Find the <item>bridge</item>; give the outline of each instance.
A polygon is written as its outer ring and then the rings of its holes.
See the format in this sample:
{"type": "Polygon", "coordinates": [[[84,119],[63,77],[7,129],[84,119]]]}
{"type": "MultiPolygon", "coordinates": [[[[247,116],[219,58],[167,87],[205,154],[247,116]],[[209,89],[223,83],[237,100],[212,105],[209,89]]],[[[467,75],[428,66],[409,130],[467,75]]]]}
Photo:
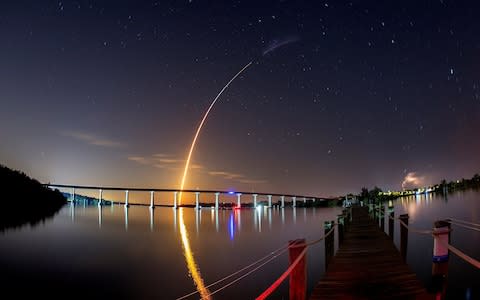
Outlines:
{"type": "Polygon", "coordinates": [[[253,207],[256,207],[261,198],[266,198],[267,207],[270,208],[274,205],[274,197],[277,198],[277,203],[282,209],[286,204],[291,203],[292,207],[296,207],[298,202],[302,202],[305,207],[308,203],[312,204],[318,201],[322,202],[333,199],[322,198],[311,196],[287,194],[248,192],[235,192],[229,191],[207,190],[186,189],[182,190],[176,189],[138,188],[90,186],[55,184],[45,184],[45,186],[53,189],[58,188],[71,190],[69,201],[75,201],[77,190],[98,190],[98,205],[104,204],[103,191],[124,191],[125,197],[123,202],[116,202],[110,201],[108,203],[123,204],[127,207],[130,205],[144,205],[139,203],[132,203],[129,199],[129,192],[145,192],[150,193],[150,209],[158,205],[155,202],[155,193],[173,193],[173,198],[170,206],[176,209],[180,206],[179,201],[179,193],[189,193],[195,195],[195,209],[201,209],[200,202],[200,198],[202,194],[209,194],[215,196],[214,209],[220,209],[220,195],[237,196],[237,204],[236,208],[242,208],[242,196],[251,196],[253,207]]]}

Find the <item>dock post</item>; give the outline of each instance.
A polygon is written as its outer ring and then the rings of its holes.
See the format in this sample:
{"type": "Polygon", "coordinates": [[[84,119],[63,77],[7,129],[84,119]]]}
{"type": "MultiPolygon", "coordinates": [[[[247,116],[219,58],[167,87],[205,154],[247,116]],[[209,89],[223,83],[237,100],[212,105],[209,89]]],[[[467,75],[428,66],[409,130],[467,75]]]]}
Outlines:
{"type": "MultiPolygon", "coordinates": [[[[401,223],[400,224],[400,232],[401,238],[400,243],[401,255],[405,262],[406,260],[407,253],[408,239],[408,228],[401,223]]],[[[399,216],[400,221],[404,223],[408,226],[408,222],[409,216],[408,214],[403,214],[399,216]]]]}
{"type": "Polygon", "coordinates": [[[342,211],[343,219],[344,232],[348,230],[349,224],[349,220],[348,211],[347,209],[343,209],[342,211]]]}
{"type": "Polygon", "coordinates": [[[272,206],[272,195],[267,195],[268,201],[268,208],[271,208],[272,206]]]}
{"type": "Polygon", "coordinates": [[[150,194],[150,208],[154,209],[153,208],[155,207],[154,200],[154,191],[151,191],[150,194]]]}
{"type": "Polygon", "coordinates": [[[101,188],[99,191],[99,199],[98,206],[101,206],[102,204],[102,194],[103,192],[101,188]]]}
{"type": "Polygon", "coordinates": [[[325,221],[324,224],[324,232],[325,240],[324,238],[325,246],[325,269],[327,270],[328,266],[330,262],[333,257],[334,251],[334,234],[335,236],[334,227],[334,221],[325,221]],[[332,230],[331,234],[328,236],[326,236],[327,234],[330,230],[332,230]]]}
{"type": "Polygon", "coordinates": [[[215,195],[215,210],[218,210],[219,208],[219,197],[220,193],[218,192],[216,192],[215,195]]]}
{"type": "MultiPolygon", "coordinates": [[[[299,262],[296,266],[292,271],[290,275],[289,284],[289,300],[305,300],[306,298],[307,279],[306,260],[306,254],[302,257],[299,262]]],[[[304,250],[306,248],[306,244],[305,239],[296,239],[298,240],[289,241],[289,266],[293,263],[304,250]]]]}
{"type": "Polygon", "coordinates": [[[258,194],[253,194],[254,208],[258,207],[257,206],[257,198],[258,194]]]}
{"type": "Polygon", "coordinates": [[[448,272],[449,250],[446,245],[450,243],[450,239],[451,225],[449,220],[440,220],[435,222],[434,223],[433,231],[434,241],[433,251],[432,266],[432,276],[433,288],[435,295],[436,299],[446,299],[446,292],[448,272]]]}
{"type": "Polygon", "coordinates": [[[129,192],[127,189],[125,192],[125,203],[124,205],[125,207],[129,207],[129,192]]]}
{"type": "Polygon", "coordinates": [[[280,198],[281,198],[281,208],[284,208],[285,204],[285,196],[282,195],[280,198]]]}
{"type": "Polygon", "coordinates": [[[237,208],[241,208],[241,195],[242,195],[241,193],[237,193],[237,208]]]}
{"type": "Polygon", "coordinates": [[[176,190],[174,193],[174,202],[173,209],[177,209],[177,196],[178,192],[176,190]]]}
{"type": "Polygon", "coordinates": [[[198,210],[200,209],[199,204],[199,198],[200,192],[195,192],[195,200],[196,198],[195,203],[195,209],[198,210]]]}
{"type": "Polygon", "coordinates": [[[391,211],[389,215],[389,222],[388,220],[389,226],[388,224],[389,228],[389,236],[393,241],[394,237],[394,211],[391,211]]]}
{"type": "Polygon", "coordinates": [[[72,190],[72,197],[71,201],[74,202],[75,200],[75,187],[73,187],[72,190]]]}
{"type": "Polygon", "coordinates": [[[383,204],[380,209],[380,227],[382,231],[385,231],[385,207],[383,204]]]}
{"type": "Polygon", "coordinates": [[[344,223],[344,215],[343,213],[337,216],[338,231],[339,245],[339,246],[342,244],[344,236],[344,232],[345,228],[344,223]]]}
{"type": "Polygon", "coordinates": [[[296,196],[292,197],[293,205],[293,207],[296,207],[296,197],[294,197],[296,196]]]}

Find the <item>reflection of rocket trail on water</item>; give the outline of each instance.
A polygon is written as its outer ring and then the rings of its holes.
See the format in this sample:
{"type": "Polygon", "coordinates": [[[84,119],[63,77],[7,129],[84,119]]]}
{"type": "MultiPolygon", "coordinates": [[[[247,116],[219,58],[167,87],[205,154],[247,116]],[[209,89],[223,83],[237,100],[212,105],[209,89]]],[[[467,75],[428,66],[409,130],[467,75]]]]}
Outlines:
{"type": "MultiPolygon", "coordinates": [[[[184,254],[190,274],[191,274],[198,291],[203,299],[210,299],[210,293],[208,289],[205,285],[199,269],[197,265],[192,251],[191,250],[183,215],[183,208],[180,208],[179,217],[181,238],[184,254]]],[[[181,204],[182,194],[188,172],[191,159],[195,146],[197,140],[204,123],[213,107],[221,95],[236,78],[250,66],[253,62],[250,62],[242,68],[221,90],[214,99],[204,115],[196,131],[187,158],[180,187],[179,200],[179,204],[181,204]]]]}

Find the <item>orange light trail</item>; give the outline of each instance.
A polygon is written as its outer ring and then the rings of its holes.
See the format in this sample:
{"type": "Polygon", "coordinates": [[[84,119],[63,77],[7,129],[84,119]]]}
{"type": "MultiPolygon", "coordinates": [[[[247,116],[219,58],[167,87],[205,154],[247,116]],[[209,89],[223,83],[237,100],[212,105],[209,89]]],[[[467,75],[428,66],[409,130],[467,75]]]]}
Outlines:
{"type": "MultiPolygon", "coordinates": [[[[204,124],[210,112],[217,101],[221,95],[236,78],[250,66],[253,62],[251,61],[240,70],[220,91],[210,105],[203,117],[198,127],[193,139],[185,165],[182,179],[181,181],[180,190],[183,190],[188,173],[190,161],[199,135],[204,124]]],[[[181,204],[182,192],[180,192],[179,197],[179,204],[181,204]]]]}
{"type": "MultiPolygon", "coordinates": [[[[205,286],[204,282],[190,246],[188,235],[183,216],[183,208],[180,208],[179,215],[179,222],[182,244],[186,261],[190,274],[191,274],[197,289],[203,299],[211,299],[209,290],[205,286]]],[[[212,102],[203,117],[197,129],[191,145],[185,166],[180,186],[179,200],[179,204],[181,204],[182,194],[185,184],[192,155],[198,138],[202,128],[211,110],[221,95],[236,78],[250,66],[253,62],[250,62],[242,68],[222,89],[217,95],[212,102]]]]}

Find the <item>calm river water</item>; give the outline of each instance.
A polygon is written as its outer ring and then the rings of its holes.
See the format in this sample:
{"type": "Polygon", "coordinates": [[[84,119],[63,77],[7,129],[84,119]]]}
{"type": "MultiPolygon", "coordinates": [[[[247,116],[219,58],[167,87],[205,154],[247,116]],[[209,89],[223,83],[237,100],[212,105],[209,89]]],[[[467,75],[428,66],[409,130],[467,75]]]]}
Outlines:
{"type": "MultiPolygon", "coordinates": [[[[127,210],[121,205],[99,207],[78,204],[67,205],[54,217],[35,227],[25,226],[0,233],[0,247],[1,285],[3,291],[11,289],[20,297],[27,295],[33,291],[37,294],[69,298],[104,297],[119,299],[175,299],[196,290],[195,281],[207,285],[236,271],[284,245],[291,239],[304,238],[310,241],[323,236],[323,221],[334,220],[342,208],[306,208],[221,210],[217,212],[209,208],[196,211],[190,208],[175,211],[171,208],[158,207],[152,212],[147,206],[132,206],[127,210]],[[198,270],[191,273],[192,261],[197,266],[198,270]]],[[[420,229],[431,229],[434,220],[450,217],[480,223],[480,191],[469,191],[450,193],[446,198],[440,195],[424,195],[394,200],[395,214],[408,213],[410,217],[410,225],[420,229]]],[[[257,296],[279,277],[288,266],[288,253],[283,253],[260,269],[229,287],[216,293],[212,298],[221,299],[251,299],[257,296]]],[[[450,299],[479,299],[480,271],[452,254],[449,265],[448,290],[450,299]]],[[[410,232],[407,262],[426,287],[430,286],[432,247],[432,238],[410,232]]],[[[451,243],[474,258],[480,259],[480,232],[453,226],[451,243]]],[[[309,293],[324,273],[324,243],[320,242],[309,249],[307,258],[308,268],[308,287],[309,293]]],[[[271,298],[276,299],[288,299],[288,279],[271,298]]],[[[212,293],[234,278],[207,289],[212,293]]],[[[395,244],[399,246],[399,226],[397,222],[395,230],[395,244]]],[[[198,293],[187,299],[199,299],[198,293]]]]}

